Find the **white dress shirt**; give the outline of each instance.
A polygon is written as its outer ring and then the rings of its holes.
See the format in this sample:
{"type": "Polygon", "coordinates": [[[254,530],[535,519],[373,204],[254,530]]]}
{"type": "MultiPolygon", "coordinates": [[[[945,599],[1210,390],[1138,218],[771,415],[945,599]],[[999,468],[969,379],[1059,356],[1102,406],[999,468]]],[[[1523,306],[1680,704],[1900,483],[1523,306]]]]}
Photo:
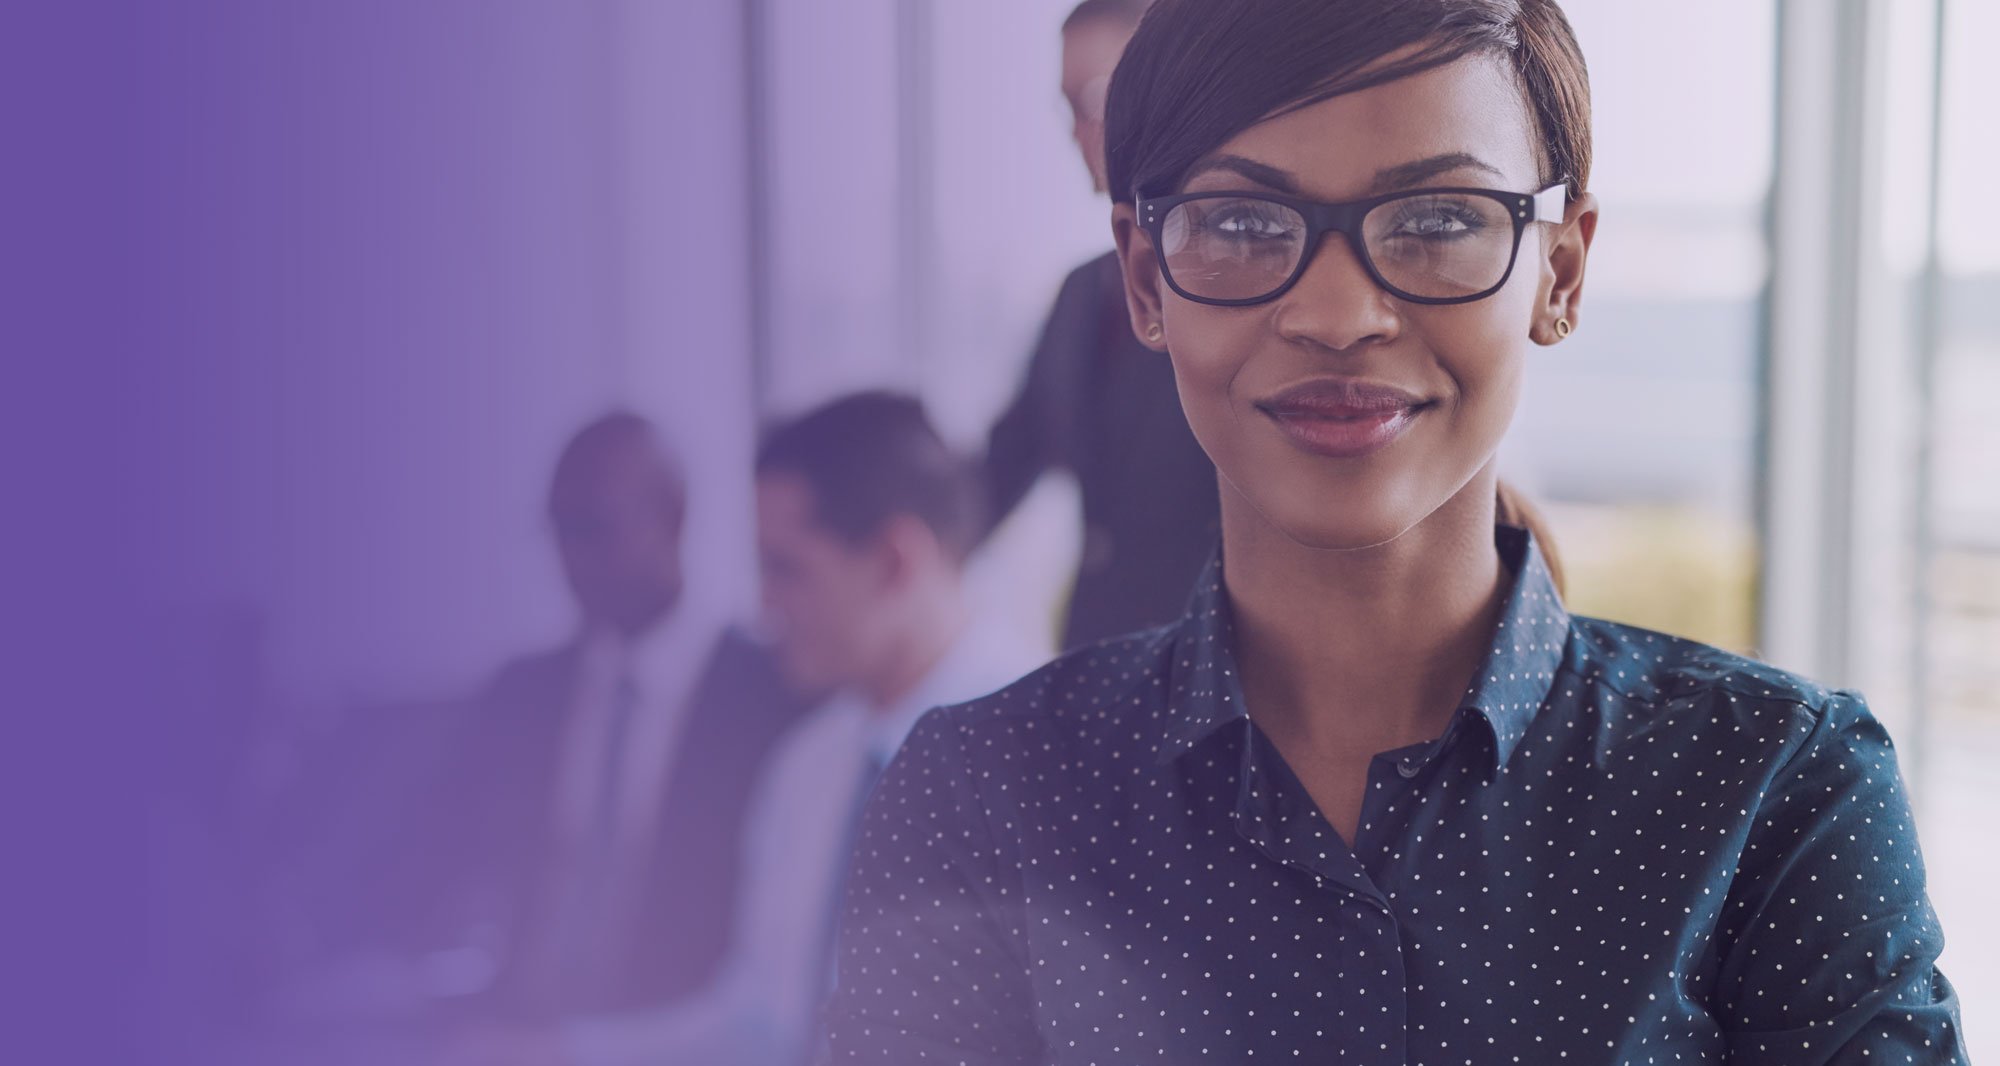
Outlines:
{"type": "Polygon", "coordinates": [[[579,638],[578,662],[564,718],[563,751],[553,812],[557,832],[567,839],[587,836],[594,824],[599,783],[615,757],[619,780],[616,821],[620,846],[643,851],[688,713],[687,698],[714,640],[715,628],[678,611],[653,632],[634,640],[601,631],[588,631],[579,638]],[[621,752],[606,752],[620,689],[628,685],[636,702],[621,752]]]}
{"type": "Polygon", "coordinates": [[[1039,664],[1040,658],[1017,644],[973,629],[962,634],[917,685],[893,707],[877,709],[852,692],[836,694],[791,729],[773,752],[754,793],[742,852],[744,897],[734,925],[729,955],[716,981],[700,996],[661,1015],[579,1022],[568,1028],[570,1052],[584,1066],[622,1066],[639,1063],[768,1063],[797,1058],[812,1029],[816,1010],[828,984],[826,944],[835,896],[844,880],[862,779],[871,760],[884,767],[920,716],[933,707],[960,702],[991,692],[1039,664]]]}

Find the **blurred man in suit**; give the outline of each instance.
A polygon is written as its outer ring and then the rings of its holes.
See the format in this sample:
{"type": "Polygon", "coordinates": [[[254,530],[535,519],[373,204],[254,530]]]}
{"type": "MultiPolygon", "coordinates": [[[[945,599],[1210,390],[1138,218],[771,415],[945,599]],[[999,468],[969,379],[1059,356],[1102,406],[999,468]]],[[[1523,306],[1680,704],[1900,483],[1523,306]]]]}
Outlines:
{"type": "Polygon", "coordinates": [[[397,842],[385,857],[365,863],[353,891],[367,898],[365,931],[401,951],[432,984],[426,1016],[445,1025],[436,1061],[551,1063],[563,1061],[562,1032],[580,1018],[665,1007],[710,984],[726,950],[740,890],[737,857],[753,782],[777,739],[814,701],[786,682],[772,653],[740,631],[699,632],[682,615],[682,527],[688,503],[681,469],[643,418],[619,412],[594,421],[571,439],[557,463],[548,498],[548,515],[577,612],[575,634],[558,647],[508,662],[480,695],[404,758],[397,842]]]}
{"type": "Polygon", "coordinates": [[[765,608],[785,672],[797,688],[830,690],[831,696],[786,733],[757,782],[740,861],[743,899],[726,961],[708,990],[679,1008],[574,1026],[568,1061],[594,1066],[682,1063],[710,1066],[795,1066],[803,1060],[816,1008],[831,979],[834,923],[859,812],[874,781],[923,712],[996,689],[1040,661],[1031,648],[995,632],[965,595],[963,566],[981,528],[979,492],[969,468],[939,437],[915,400],[886,392],[848,396],[774,428],[765,438],[757,463],[758,539],[765,608]]]}

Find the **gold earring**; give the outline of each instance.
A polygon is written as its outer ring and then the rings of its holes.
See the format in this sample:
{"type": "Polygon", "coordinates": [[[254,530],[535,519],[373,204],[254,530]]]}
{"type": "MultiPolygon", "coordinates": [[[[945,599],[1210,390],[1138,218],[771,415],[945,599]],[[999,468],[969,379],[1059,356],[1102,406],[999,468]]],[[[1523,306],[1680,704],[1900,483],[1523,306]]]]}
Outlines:
{"type": "Polygon", "coordinates": [[[1572,331],[1572,326],[1566,316],[1558,319],[1554,325],[1554,330],[1558,340],[1564,339],[1568,337],[1572,331]]]}
{"type": "Polygon", "coordinates": [[[1152,343],[1159,343],[1163,336],[1163,329],[1159,323],[1155,322],[1149,325],[1145,335],[1147,340],[1152,343]]]}

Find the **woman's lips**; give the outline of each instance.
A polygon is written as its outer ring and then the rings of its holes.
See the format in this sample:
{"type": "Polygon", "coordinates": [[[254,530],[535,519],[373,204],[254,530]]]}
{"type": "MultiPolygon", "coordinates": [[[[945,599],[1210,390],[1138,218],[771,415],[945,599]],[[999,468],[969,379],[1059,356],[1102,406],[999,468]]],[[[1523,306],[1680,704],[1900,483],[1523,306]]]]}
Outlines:
{"type": "Polygon", "coordinates": [[[1288,390],[1256,406],[1279,426],[1295,444],[1317,455],[1352,459],[1370,454],[1397,440],[1430,404],[1411,394],[1391,387],[1349,382],[1313,382],[1288,390]]]}

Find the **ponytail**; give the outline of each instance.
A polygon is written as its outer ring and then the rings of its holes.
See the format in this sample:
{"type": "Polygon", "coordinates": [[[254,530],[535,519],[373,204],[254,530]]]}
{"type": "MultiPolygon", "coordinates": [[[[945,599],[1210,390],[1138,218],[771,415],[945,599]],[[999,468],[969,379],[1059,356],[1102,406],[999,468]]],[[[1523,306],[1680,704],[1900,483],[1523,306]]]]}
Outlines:
{"type": "Polygon", "coordinates": [[[1517,489],[1505,481],[1499,481],[1496,498],[1496,523],[1526,528],[1532,535],[1541,552],[1559,595],[1567,598],[1565,574],[1552,532],[1544,515],[1517,489]]]}

